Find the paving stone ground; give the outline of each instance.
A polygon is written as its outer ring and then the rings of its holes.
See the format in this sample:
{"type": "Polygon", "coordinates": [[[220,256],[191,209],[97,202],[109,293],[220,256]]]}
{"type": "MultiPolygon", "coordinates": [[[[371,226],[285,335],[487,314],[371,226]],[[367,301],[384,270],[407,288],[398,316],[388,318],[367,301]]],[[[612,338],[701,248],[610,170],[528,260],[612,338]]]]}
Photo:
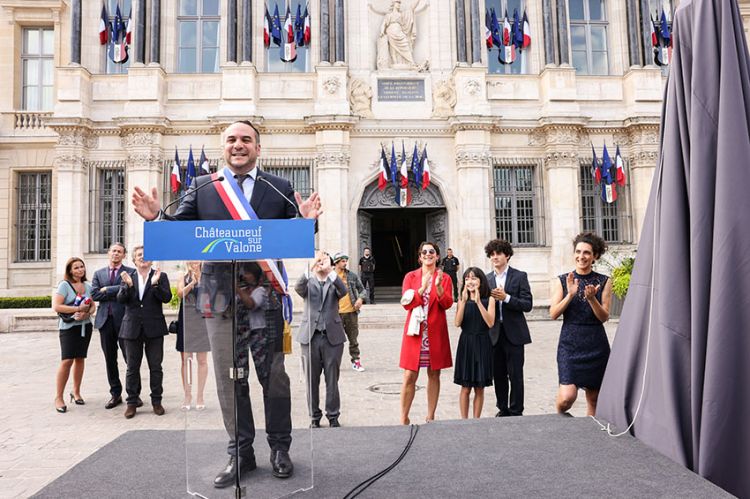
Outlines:
{"type": "MultiPolygon", "coordinates": [[[[220,412],[215,397],[214,379],[210,375],[207,386],[207,410],[181,412],[182,392],[179,376],[179,353],[174,350],[174,335],[166,337],[164,366],[164,416],[158,417],[151,412],[148,397],[148,373],[145,360],[142,369],[144,406],[131,421],[123,417],[124,406],[106,411],[103,406],[109,397],[104,362],[99,344],[98,331],[94,332],[87,361],[82,390],[87,405],[77,406],[68,402],[68,413],[59,415],[54,409],[54,380],[59,361],[59,341],[57,331],[0,335],[0,497],[26,497],[36,492],[79,462],[126,431],[142,429],[221,428],[220,412]]],[[[398,363],[403,323],[376,329],[363,329],[360,333],[362,361],[367,371],[360,373],[352,370],[345,350],[340,382],[342,403],[341,424],[349,426],[398,425],[399,409],[398,390],[402,376],[398,363]]],[[[553,413],[557,382],[556,347],[561,321],[531,321],[530,326],[533,342],[526,350],[525,385],[525,415],[553,413]]],[[[295,352],[287,357],[286,366],[291,379],[293,403],[293,422],[296,427],[306,427],[309,421],[304,406],[305,387],[300,369],[299,348],[295,343],[295,352]]],[[[447,369],[442,372],[440,397],[437,419],[458,419],[458,387],[453,382],[453,369],[447,369]]],[[[419,390],[411,412],[412,422],[423,421],[426,410],[426,391],[419,390]]],[[[257,383],[253,383],[252,397],[258,426],[264,426],[257,383]]],[[[494,393],[491,387],[486,390],[486,399],[482,417],[494,417],[494,393]]],[[[577,417],[586,414],[583,393],[571,412],[577,417]]],[[[364,308],[363,314],[384,313],[381,304],[364,308]]],[[[451,326],[451,344],[455,353],[459,330],[451,326]]],[[[606,327],[611,340],[617,324],[609,323],[606,327]]],[[[417,386],[425,387],[427,373],[422,373],[417,386]]],[[[121,376],[124,382],[125,366],[121,359],[121,376]]]]}

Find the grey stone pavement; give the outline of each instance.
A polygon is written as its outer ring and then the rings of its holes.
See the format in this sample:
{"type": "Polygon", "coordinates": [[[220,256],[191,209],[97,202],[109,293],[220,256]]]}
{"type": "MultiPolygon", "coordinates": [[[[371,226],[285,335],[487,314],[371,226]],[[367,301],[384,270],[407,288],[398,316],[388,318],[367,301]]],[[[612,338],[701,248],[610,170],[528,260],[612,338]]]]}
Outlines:
{"type": "MultiPolygon", "coordinates": [[[[59,361],[59,344],[57,330],[31,333],[0,334],[0,497],[26,497],[36,492],[79,462],[123,433],[138,429],[222,428],[213,376],[209,376],[206,393],[207,407],[205,411],[180,412],[182,397],[179,375],[179,353],[174,350],[175,335],[165,338],[164,381],[165,416],[159,417],[151,413],[148,398],[148,373],[145,360],[141,370],[144,389],[142,394],[145,404],[133,420],[123,418],[124,406],[106,411],[103,406],[109,396],[105,369],[97,331],[92,338],[82,389],[86,405],[78,406],[68,403],[68,413],[59,415],[54,409],[54,380],[59,361]]],[[[346,348],[342,365],[340,384],[342,402],[341,423],[347,426],[398,425],[399,409],[399,388],[402,376],[398,363],[403,323],[360,330],[360,342],[365,373],[351,370],[346,348]]],[[[525,415],[553,413],[557,382],[556,349],[561,321],[530,321],[533,343],[526,348],[525,381],[525,415]]],[[[287,359],[286,364],[292,386],[294,427],[306,427],[309,423],[304,404],[305,386],[300,372],[299,345],[295,343],[295,350],[287,359]]],[[[437,419],[459,419],[458,386],[453,383],[453,369],[445,369],[442,374],[437,419]]],[[[424,390],[418,390],[411,414],[412,423],[423,421],[426,411],[426,395],[424,390]]],[[[252,372],[251,383],[257,426],[264,427],[259,393],[252,372]]],[[[494,393],[491,386],[486,391],[483,417],[494,417],[494,393]]],[[[396,305],[378,305],[364,308],[363,315],[393,312],[396,305]]],[[[585,416],[585,402],[582,391],[571,413],[576,416],[585,416]]],[[[460,331],[451,325],[451,343],[454,354],[460,331]]],[[[610,322],[606,327],[611,340],[617,324],[610,322]]],[[[417,385],[424,388],[427,376],[423,371],[417,385]]],[[[126,367],[120,358],[122,382],[126,367]]],[[[449,325],[453,318],[454,306],[449,313],[449,325]]]]}

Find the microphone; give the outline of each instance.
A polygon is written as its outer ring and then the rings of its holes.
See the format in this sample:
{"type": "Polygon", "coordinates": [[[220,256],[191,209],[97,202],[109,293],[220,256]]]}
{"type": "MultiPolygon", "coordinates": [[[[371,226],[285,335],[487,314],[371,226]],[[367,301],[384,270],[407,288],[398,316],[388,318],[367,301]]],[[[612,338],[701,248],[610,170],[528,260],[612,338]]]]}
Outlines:
{"type": "Polygon", "coordinates": [[[259,173],[256,178],[256,181],[262,181],[269,186],[279,195],[291,205],[295,208],[295,218],[302,218],[301,214],[298,207],[296,203],[291,200],[285,195],[275,186],[267,179],[261,175],[259,173]]]}
{"type": "Polygon", "coordinates": [[[207,186],[212,184],[216,182],[220,182],[224,180],[224,176],[218,176],[218,177],[209,181],[202,185],[197,187],[191,191],[189,190],[185,193],[162,208],[161,212],[166,215],[166,210],[175,204],[181,201],[188,196],[207,186]]]}

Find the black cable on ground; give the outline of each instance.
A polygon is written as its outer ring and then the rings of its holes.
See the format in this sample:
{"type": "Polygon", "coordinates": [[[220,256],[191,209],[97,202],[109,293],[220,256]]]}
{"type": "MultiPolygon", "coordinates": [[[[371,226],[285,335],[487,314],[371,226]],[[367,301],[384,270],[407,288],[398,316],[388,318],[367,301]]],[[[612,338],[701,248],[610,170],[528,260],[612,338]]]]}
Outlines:
{"type": "Polygon", "coordinates": [[[410,425],[410,434],[409,439],[401,454],[393,463],[383,470],[365,480],[357,485],[344,496],[344,499],[352,499],[356,497],[378,480],[384,476],[398,465],[406,455],[410,449],[414,441],[419,430],[419,425],[410,425]]]}

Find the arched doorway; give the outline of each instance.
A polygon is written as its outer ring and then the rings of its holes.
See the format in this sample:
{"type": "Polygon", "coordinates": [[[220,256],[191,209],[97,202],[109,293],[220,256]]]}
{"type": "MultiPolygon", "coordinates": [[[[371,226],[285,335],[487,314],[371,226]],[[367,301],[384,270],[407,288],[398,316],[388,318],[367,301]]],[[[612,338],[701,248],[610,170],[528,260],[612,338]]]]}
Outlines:
{"type": "Polygon", "coordinates": [[[391,183],[383,191],[379,191],[376,179],[365,188],[358,211],[358,247],[360,257],[365,247],[370,247],[377,263],[375,278],[376,289],[386,287],[400,287],[405,273],[416,268],[418,264],[416,252],[419,244],[425,240],[434,241],[445,253],[445,245],[448,240],[447,227],[447,212],[443,198],[438,187],[432,183],[426,190],[417,189],[413,184],[409,186],[411,193],[410,203],[404,208],[395,203],[395,188],[391,183]]]}

